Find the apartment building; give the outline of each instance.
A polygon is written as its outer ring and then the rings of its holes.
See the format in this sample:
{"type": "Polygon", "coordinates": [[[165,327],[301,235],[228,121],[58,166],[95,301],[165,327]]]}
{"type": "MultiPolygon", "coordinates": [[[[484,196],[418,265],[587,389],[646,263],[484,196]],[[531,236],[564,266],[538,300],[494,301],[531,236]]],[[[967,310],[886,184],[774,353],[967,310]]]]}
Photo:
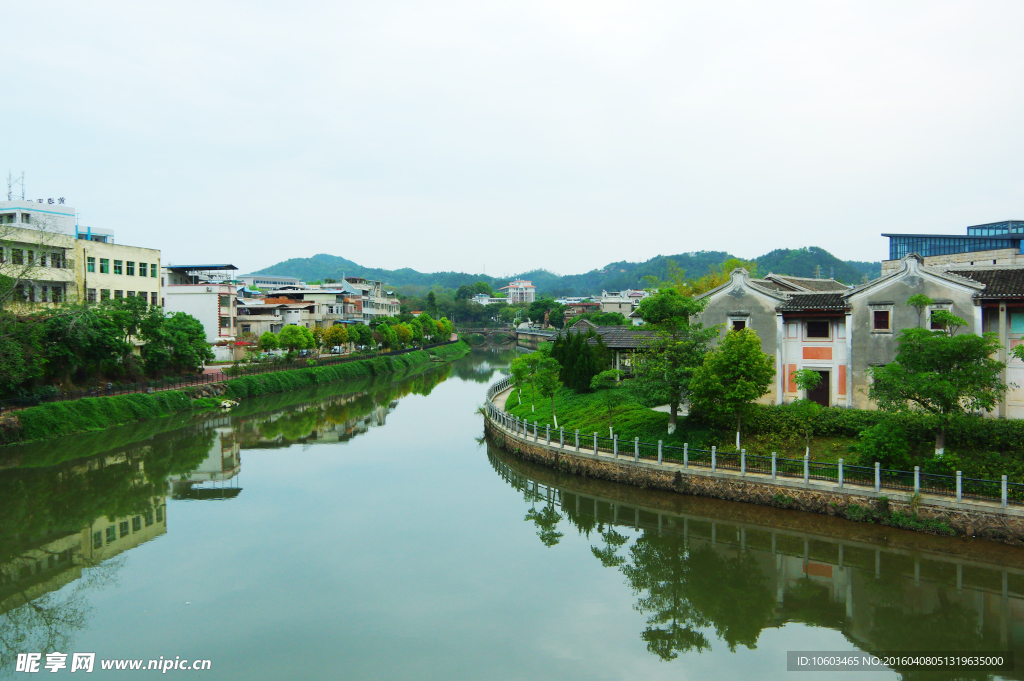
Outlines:
{"type": "Polygon", "coordinates": [[[531,281],[518,279],[511,282],[506,286],[499,289],[506,292],[509,302],[513,304],[518,303],[533,303],[536,299],[536,286],[532,285],[531,281]]]}

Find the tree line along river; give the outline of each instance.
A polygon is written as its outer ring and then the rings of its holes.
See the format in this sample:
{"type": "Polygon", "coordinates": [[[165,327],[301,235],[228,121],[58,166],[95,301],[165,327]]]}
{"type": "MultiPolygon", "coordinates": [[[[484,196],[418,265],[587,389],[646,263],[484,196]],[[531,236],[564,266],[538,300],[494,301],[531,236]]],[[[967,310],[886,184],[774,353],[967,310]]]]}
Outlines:
{"type": "Polygon", "coordinates": [[[641,489],[572,476],[522,461],[484,440],[478,409],[487,386],[503,374],[514,350],[478,350],[463,358],[404,378],[339,384],[245,401],[230,413],[177,416],[58,440],[0,448],[0,678],[12,674],[18,652],[95,652],[99,658],[183,657],[212,660],[207,678],[481,679],[784,678],[787,651],[1014,651],[1024,650],[1024,550],[988,542],[940,538],[822,516],[641,489]]]}

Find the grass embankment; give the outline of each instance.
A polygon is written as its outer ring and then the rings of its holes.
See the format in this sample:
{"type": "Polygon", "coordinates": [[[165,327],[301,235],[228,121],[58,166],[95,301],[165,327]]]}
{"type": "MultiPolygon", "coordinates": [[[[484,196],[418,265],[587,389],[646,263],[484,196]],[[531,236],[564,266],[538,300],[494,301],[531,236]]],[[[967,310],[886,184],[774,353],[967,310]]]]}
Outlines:
{"type": "MultiPolygon", "coordinates": [[[[1012,481],[1024,481],[1024,421],[966,416],[953,419],[947,434],[946,455],[941,461],[934,460],[935,422],[922,414],[889,414],[872,410],[820,409],[812,424],[811,460],[833,462],[842,457],[849,464],[858,463],[857,447],[862,444],[861,432],[883,423],[891,424],[904,438],[906,450],[899,459],[888,462],[890,467],[906,470],[920,464],[923,471],[949,475],[961,469],[966,477],[996,479],[1006,473],[1012,481]]],[[[615,432],[625,442],[639,436],[641,441],[653,443],[662,440],[668,445],[681,446],[686,442],[692,447],[707,449],[714,445],[723,451],[734,451],[735,433],[732,423],[705,423],[693,417],[680,417],[675,434],[667,434],[668,414],[651,410],[631,389],[628,380],[621,389],[626,402],[615,408],[611,420],[615,432]]],[[[757,406],[753,414],[744,421],[742,446],[751,454],[770,456],[773,451],[783,458],[802,459],[804,452],[804,429],[798,411],[789,406],[757,406]]],[[[602,391],[580,394],[563,387],[555,396],[554,403],[559,425],[571,432],[578,428],[582,434],[608,436],[609,416],[602,391]]],[[[521,406],[515,392],[510,394],[505,407],[515,416],[553,426],[550,400],[537,399],[532,411],[529,387],[523,389],[521,406]]],[[[864,453],[860,464],[871,466],[877,458],[873,453],[864,453]]]]}
{"type": "MultiPolygon", "coordinates": [[[[172,390],[148,394],[143,393],[83,399],[45,404],[13,413],[0,432],[0,444],[51,438],[72,434],[101,430],[112,426],[169,416],[181,412],[208,409],[220,400],[192,400],[186,391],[172,390]]],[[[313,367],[231,379],[227,383],[227,396],[237,398],[276,393],[356,378],[365,378],[403,371],[430,362],[431,354],[446,360],[456,359],[470,349],[464,342],[396,356],[383,356],[326,367],[313,367]]]]}

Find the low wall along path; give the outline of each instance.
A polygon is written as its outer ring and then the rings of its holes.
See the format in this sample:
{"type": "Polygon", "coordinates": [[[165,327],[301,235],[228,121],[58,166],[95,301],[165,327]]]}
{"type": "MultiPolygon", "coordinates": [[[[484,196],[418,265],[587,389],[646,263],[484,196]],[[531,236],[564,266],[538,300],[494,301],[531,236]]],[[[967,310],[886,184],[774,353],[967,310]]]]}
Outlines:
{"type": "Polygon", "coordinates": [[[594,435],[529,424],[506,413],[504,406],[511,389],[507,378],[489,388],[485,408],[485,431],[492,440],[516,456],[570,473],[648,488],[847,517],[856,520],[862,517],[861,509],[876,509],[887,499],[887,511],[926,521],[942,522],[958,535],[988,539],[1016,545],[1024,544],[1024,505],[1007,503],[1004,481],[1002,502],[963,498],[928,493],[877,488],[865,485],[845,482],[840,472],[838,482],[783,476],[747,470],[745,460],[740,470],[725,470],[706,463],[670,461],[660,456],[660,442],[658,460],[646,460],[640,456],[640,442],[615,442],[610,450],[601,446],[594,435]]]}

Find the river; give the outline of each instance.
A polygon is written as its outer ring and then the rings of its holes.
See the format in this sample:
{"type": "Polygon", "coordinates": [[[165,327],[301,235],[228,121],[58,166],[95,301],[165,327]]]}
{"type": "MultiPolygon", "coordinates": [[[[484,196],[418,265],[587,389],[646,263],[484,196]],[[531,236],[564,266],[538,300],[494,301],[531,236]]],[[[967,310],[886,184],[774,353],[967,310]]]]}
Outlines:
{"type": "MultiPolygon", "coordinates": [[[[14,670],[17,652],[95,652],[97,679],[125,675],[99,668],[103,659],[209,659],[211,669],[196,676],[221,679],[788,679],[786,651],[1015,651],[1024,664],[1024,550],[982,541],[940,538],[809,514],[644,490],[569,476],[518,460],[483,440],[480,407],[487,385],[501,376],[513,350],[477,350],[464,358],[405,379],[348,384],[251,400],[226,415],[180,416],[64,439],[0,449],[0,677],[31,678],[14,670]]],[[[797,678],[848,678],[848,672],[818,672],[797,678]]],[[[993,678],[1023,678],[1021,671],[993,674],[993,678]]],[[[881,671],[870,678],[899,678],[896,672],[881,671]]],[[[959,678],[943,672],[915,678],[959,678]]]]}

